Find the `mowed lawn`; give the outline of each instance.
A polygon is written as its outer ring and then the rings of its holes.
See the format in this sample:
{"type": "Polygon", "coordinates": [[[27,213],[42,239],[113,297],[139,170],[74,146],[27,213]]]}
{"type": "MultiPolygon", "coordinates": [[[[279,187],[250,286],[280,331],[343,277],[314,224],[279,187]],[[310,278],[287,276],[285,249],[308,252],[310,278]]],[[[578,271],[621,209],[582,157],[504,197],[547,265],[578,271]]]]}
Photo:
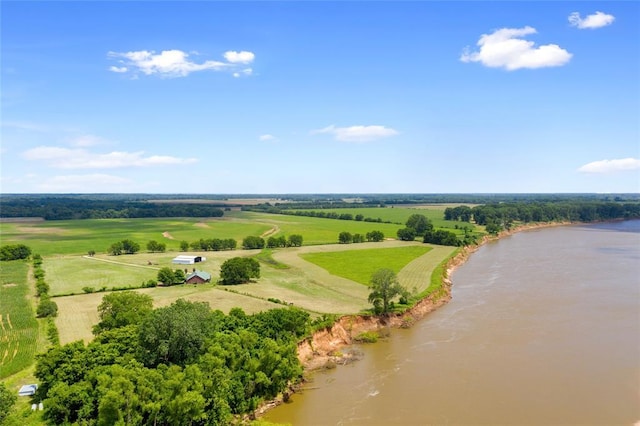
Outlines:
{"type": "Polygon", "coordinates": [[[340,276],[357,282],[365,285],[369,284],[372,276],[378,269],[383,268],[389,269],[397,273],[411,261],[427,253],[432,248],[427,246],[413,246],[389,248],[378,248],[362,250],[328,252],[320,253],[311,253],[303,254],[302,258],[319,266],[325,269],[334,275],[340,276]]]}
{"type": "MultiPolygon", "coordinates": [[[[132,290],[137,292],[151,296],[155,308],[167,306],[180,298],[196,302],[206,302],[214,310],[220,310],[227,313],[234,307],[240,307],[248,314],[264,311],[282,306],[265,300],[231,292],[225,291],[220,287],[212,284],[204,284],[202,285],[181,285],[169,287],[161,287],[132,290]]],[[[79,295],[59,297],[54,298],[59,308],[59,314],[55,321],[59,330],[61,345],[78,340],[90,341],[93,337],[92,327],[99,322],[99,318],[97,309],[103,298],[107,293],[92,293],[79,295]]]]}
{"type": "Polygon", "coordinates": [[[0,274],[0,379],[5,378],[27,367],[33,363],[35,353],[38,346],[39,326],[30,302],[30,290],[28,286],[28,275],[29,265],[24,261],[5,261],[1,263],[0,274]]]}

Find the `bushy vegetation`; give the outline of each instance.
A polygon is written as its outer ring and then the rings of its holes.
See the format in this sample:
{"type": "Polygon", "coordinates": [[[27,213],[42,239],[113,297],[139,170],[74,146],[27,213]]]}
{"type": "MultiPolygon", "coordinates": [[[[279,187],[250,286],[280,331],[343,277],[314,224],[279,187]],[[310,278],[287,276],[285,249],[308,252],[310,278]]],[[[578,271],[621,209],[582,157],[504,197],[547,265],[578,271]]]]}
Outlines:
{"type": "Polygon", "coordinates": [[[140,244],[129,239],[124,239],[114,243],[108,248],[107,252],[110,254],[115,256],[125,254],[133,254],[137,253],[140,249],[140,244]]]}
{"type": "MultiPolygon", "coordinates": [[[[229,424],[234,416],[253,411],[263,400],[271,399],[301,377],[302,369],[296,357],[296,342],[310,331],[309,313],[293,308],[276,309],[254,315],[247,315],[239,308],[232,309],[229,315],[210,310],[207,304],[178,300],[170,306],[159,308],[125,325],[100,331],[88,346],[78,342],[52,348],[38,357],[35,375],[40,383],[38,394],[44,401],[44,418],[50,424],[80,423],[85,424],[212,424],[229,424]]],[[[135,303],[128,306],[134,310],[135,303]]]]}
{"type": "Polygon", "coordinates": [[[0,247],[0,261],[8,261],[26,259],[31,255],[31,249],[27,246],[23,244],[8,244],[0,247]]]}
{"type": "Polygon", "coordinates": [[[260,278],[260,266],[259,262],[252,258],[242,257],[235,257],[225,261],[222,265],[220,271],[220,283],[226,285],[233,285],[247,283],[253,278],[260,278]]]}

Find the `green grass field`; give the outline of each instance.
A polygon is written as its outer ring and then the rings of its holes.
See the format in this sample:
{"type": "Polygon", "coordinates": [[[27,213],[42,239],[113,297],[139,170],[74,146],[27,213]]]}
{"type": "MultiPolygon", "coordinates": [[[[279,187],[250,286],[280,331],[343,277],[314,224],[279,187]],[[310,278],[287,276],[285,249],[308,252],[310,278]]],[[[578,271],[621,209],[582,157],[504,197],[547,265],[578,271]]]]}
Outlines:
{"type": "Polygon", "coordinates": [[[381,268],[381,265],[397,273],[410,262],[416,258],[427,253],[432,248],[427,246],[408,246],[404,247],[345,251],[303,254],[302,258],[319,266],[327,270],[332,274],[346,278],[363,284],[368,285],[374,272],[381,268]]]}
{"type": "Polygon", "coordinates": [[[39,326],[29,300],[30,294],[27,277],[29,266],[25,261],[2,262],[0,272],[0,379],[7,377],[31,365],[38,346],[39,326]]]}

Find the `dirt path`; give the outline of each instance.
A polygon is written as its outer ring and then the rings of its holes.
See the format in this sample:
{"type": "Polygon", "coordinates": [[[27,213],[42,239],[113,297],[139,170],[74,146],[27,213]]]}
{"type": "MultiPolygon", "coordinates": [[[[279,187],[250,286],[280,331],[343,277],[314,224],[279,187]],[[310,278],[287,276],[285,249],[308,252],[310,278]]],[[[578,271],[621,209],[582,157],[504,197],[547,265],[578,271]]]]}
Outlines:
{"type": "Polygon", "coordinates": [[[276,224],[273,228],[265,232],[260,236],[263,238],[265,238],[273,235],[280,231],[279,225],[278,227],[276,224]]]}
{"type": "Polygon", "coordinates": [[[99,261],[109,263],[117,264],[125,266],[135,267],[149,269],[155,270],[159,270],[160,268],[152,266],[149,266],[133,264],[105,259],[98,258],[85,255],[83,258],[91,260],[99,261]]]}
{"type": "Polygon", "coordinates": [[[164,232],[163,232],[162,236],[168,239],[172,240],[176,239],[167,231],[166,231],[164,232]]]}

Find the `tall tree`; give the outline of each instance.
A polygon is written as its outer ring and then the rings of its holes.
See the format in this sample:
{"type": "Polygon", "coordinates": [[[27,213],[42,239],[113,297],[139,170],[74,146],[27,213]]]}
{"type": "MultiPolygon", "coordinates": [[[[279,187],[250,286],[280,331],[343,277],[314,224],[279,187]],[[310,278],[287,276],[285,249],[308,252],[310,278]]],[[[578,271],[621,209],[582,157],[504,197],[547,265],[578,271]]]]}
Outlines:
{"type": "Polygon", "coordinates": [[[98,307],[99,323],[93,327],[93,333],[98,334],[103,331],[126,326],[132,324],[139,324],[146,316],[150,314],[153,308],[153,301],[151,297],[147,295],[132,291],[124,291],[122,292],[115,292],[104,296],[101,303],[98,307]]]}
{"type": "Polygon", "coordinates": [[[369,294],[368,301],[373,304],[376,311],[383,314],[389,311],[393,298],[399,296],[406,295],[407,291],[401,286],[395,273],[389,269],[384,268],[376,271],[372,276],[370,283],[371,293],[369,294]]]}

